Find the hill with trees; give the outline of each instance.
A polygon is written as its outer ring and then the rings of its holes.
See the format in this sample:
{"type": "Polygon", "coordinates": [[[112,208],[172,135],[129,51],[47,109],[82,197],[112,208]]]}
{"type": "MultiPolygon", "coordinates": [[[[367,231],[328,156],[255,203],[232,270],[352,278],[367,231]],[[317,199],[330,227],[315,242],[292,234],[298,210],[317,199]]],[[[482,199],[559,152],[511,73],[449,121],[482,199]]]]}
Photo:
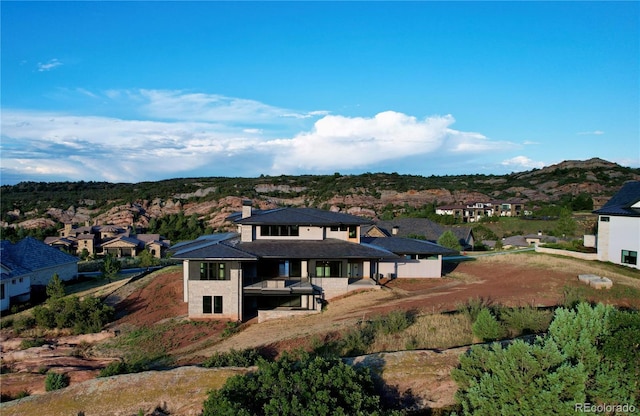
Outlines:
{"type": "Polygon", "coordinates": [[[326,175],[272,176],[262,175],[257,178],[231,177],[182,178],[151,182],[128,183],[88,182],[22,182],[16,185],[1,187],[2,238],[17,239],[30,234],[41,238],[56,233],[63,223],[132,225],[149,233],[171,234],[176,229],[188,229],[188,235],[166,235],[173,240],[188,239],[206,232],[228,229],[229,225],[225,220],[228,214],[240,210],[242,199],[252,199],[255,206],[263,209],[281,206],[305,206],[338,210],[367,217],[388,219],[400,216],[430,217],[437,205],[493,201],[512,201],[522,203],[537,216],[559,215],[561,207],[573,210],[589,210],[612,195],[628,180],[640,180],[640,169],[625,167],[598,158],[585,161],[567,161],[540,169],[504,175],[458,175],[436,176],[401,175],[397,173],[365,173],[357,175],[326,175]]]}

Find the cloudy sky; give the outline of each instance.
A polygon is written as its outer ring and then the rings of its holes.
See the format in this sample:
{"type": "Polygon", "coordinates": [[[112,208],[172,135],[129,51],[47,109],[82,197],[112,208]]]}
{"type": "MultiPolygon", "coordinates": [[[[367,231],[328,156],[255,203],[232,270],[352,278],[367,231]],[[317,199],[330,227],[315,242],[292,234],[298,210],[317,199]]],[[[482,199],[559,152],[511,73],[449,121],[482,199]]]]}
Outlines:
{"type": "Polygon", "coordinates": [[[134,182],[181,177],[384,172],[430,175],[470,173],[499,174],[532,169],[570,159],[598,157],[632,167],[640,167],[640,2],[406,2],[290,2],[1,2],[1,182],[85,180],[119,182],[134,182]]]}

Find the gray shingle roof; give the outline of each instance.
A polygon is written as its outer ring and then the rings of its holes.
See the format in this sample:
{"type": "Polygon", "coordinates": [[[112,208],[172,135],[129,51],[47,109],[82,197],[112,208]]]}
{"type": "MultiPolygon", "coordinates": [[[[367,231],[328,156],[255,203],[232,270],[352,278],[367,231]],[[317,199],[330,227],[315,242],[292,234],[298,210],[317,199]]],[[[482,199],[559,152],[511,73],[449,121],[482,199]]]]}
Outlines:
{"type": "Polygon", "coordinates": [[[9,274],[2,274],[2,279],[10,278],[26,274],[31,272],[56,266],[79,262],[77,258],[65,253],[42,242],[32,237],[28,237],[14,244],[7,240],[0,241],[0,263],[12,272],[9,274]]]}
{"type": "Polygon", "coordinates": [[[450,255],[459,254],[458,252],[428,241],[412,239],[400,237],[367,237],[362,239],[363,243],[383,248],[396,254],[400,255],[413,254],[436,255],[450,255]]]}
{"type": "Polygon", "coordinates": [[[640,181],[632,181],[624,184],[623,187],[600,209],[593,212],[600,215],[627,216],[637,217],[640,216],[640,208],[632,208],[632,206],[640,201],[640,181]]]}
{"type": "MultiPolygon", "coordinates": [[[[397,237],[420,236],[431,242],[436,242],[444,232],[450,230],[458,238],[461,245],[465,246],[469,240],[472,230],[470,227],[452,226],[444,226],[425,218],[397,218],[389,221],[378,221],[375,225],[389,236],[393,236],[392,229],[397,226],[397,237]]],[[[366,229],[362,234],[366,234],[366,229]]]]}
{"type": "Polygon", "coordinates": [[[380,247],[373,247],[335,239],[315,240],[257,240],[250,242],[240,242],[236,233],[225,233],[227,234],[205,236],[193,241],[178,244],[172,248],[173,258],[180,259],[221,259],[254,260],[261,258],[338,259],[342,258],[369,259],[396,258],[394,254],[380,247]]]}
{"type": "Polygon", "coordinates": [[[323,240],[257,240],[250,242],[239,243],[237,247],[245,251],[250,252],[259,257],[266,258],[332,259],[348,258],[357,259],[372,259],[393,258],[397,257],[390,252],[380,247],[372,247],[360,244],[334,239],[327,239],[323,240]]]}

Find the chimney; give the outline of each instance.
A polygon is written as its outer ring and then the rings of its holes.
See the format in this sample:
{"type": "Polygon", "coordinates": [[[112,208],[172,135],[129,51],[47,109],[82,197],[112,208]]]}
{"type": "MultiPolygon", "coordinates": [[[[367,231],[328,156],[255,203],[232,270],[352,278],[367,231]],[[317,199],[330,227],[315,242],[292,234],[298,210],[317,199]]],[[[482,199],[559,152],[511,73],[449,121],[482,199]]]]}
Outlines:
{"type": "Polygon", "coordinates": [[[398,234],[399,226],[393,226],[392,229],[392,235],[396,235],[398,234]]]}
{"type": "Polygon", "coordinates": [[[250,200],[243,200],[242,205],[242,219],[250,217],[252,214],[252,201],[250,200]]]}

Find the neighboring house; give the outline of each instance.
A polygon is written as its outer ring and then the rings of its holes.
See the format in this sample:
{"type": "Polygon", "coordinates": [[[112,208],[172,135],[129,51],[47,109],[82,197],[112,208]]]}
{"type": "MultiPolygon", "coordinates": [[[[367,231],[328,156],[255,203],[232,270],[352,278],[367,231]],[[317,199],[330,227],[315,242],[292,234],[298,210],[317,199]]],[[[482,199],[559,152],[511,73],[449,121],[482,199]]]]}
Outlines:
{"type": "MultiPolygon", "coordinates": [[[[376,288],[377,280],[385,270],[394,271],[407,260],[373,241],[361,244],[361,227],[372,224],[369,220],[351,215],[310,208],[282,208],[264,211],[253,211],[249,201],[245,201],[242,212],[228,217],[238,226],[238,232],[203,236],[195,240],[172,246],[173,258],[183,260],[184,301],[188,303],[189,316],[193,318],[224,318],[236,320],[246,320],[258,315],[259,321],[293,314],[318,312],[325,300],[362,288],[376,288]]],[[[411,253],[416,256],[429,255],[428,244],[432,251],[430,255],[438,256],[442,247],[421,241],[421,249],[411,248],[411,253]]]]}
{"type": "Polygon", "coordinates": [[[72,224],[65,224],[64,228],[59,231],[59,237],[47,237],[44,242],[51,246],[79,256],[85,249],[88,254],[93,256],[110,254],[117,257],[134,257],[140,254],[145,249],[149,250],[154,257],[162,259],[170,245],[170,241],[157,234],[132,234],[129,228],[122,228],[114,225],[73,227],[72,224]]]}
{"type": "Polygon", "coordinates": [[[31,237],[27,237],[15,244],[3,239],[0,243],[0,263],[1,267],[0,294],[0,310],[8,310],[13,302],[23,302],[30,299],[32,290],[43,290],[55,273],[64,281],[68,281],[77,277],[78,271],[77,265],[78,259],[31,237]]]}
{"type": "Polygon", "coordinates": [[[448,205],[437,207],[435,211],[437,215],[450,215],[464,222],[477,222],[484,217],[498,216],[503,217],[512,217],[525,215],[524,204],[519,201],[493,201],[491,202],[475,202],[464,204],[448,205]]]}
{"type": "Polygon", "coordinates": [[[436,243],[445,231],[452,231],[458,240],[463,250],[468,250],[472,249],[475,243],[472,229],[470,227],[458,226],[444,226],[425,218],[398,218],[387,221],[379,221],[373,225],[363,227],[363,235],[367,237],[387,237],[391,236],[422,239],[436,243]]]}
{"type": "Polygon", "coordinates": [[[640,181],[626,182],[621,189],[601,208],[593,212],[598,215],[597,254],[598,260],[610,262],[631,267],[638,269],[638,253],[640,249],[640,181]]]}

